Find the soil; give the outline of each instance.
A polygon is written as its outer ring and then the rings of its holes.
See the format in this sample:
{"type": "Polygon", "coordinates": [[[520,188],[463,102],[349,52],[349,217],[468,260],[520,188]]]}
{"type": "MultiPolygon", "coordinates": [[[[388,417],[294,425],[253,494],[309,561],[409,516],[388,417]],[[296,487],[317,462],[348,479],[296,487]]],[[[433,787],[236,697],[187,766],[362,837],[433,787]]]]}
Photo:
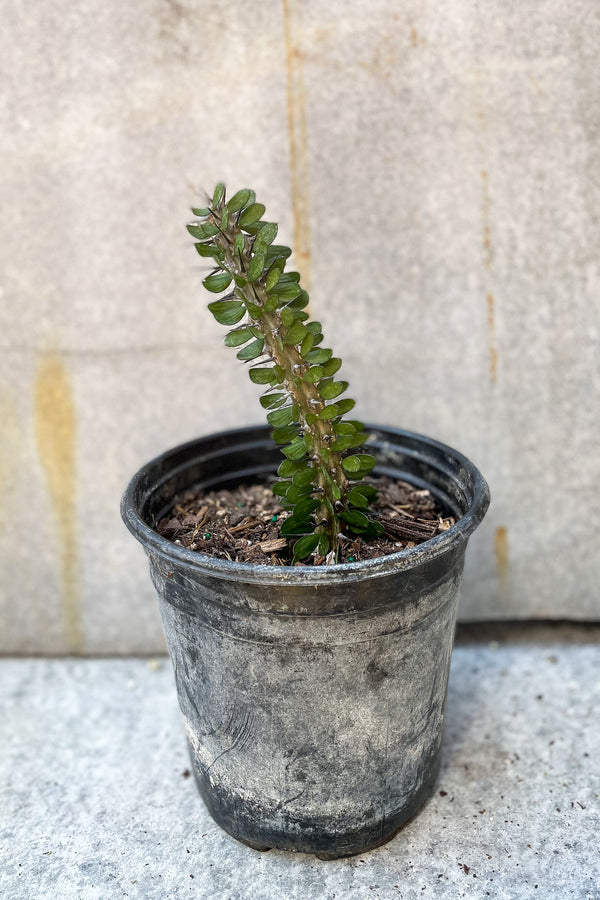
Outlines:
{"type": "MultiPolygon", "coordinates": [[[[156,530],[162,536],[185,548],[233,561],[267,565],[289,565],[291,560],[286,539],[279,537],[279,527],[287,516],[267,482],[207,492],[191,489],[178,496],[169,516],[160,521],[156,530]]],[[[429,491],[418,489],[408,483],[384,477],[366,479],[378,489],[378,499],[370,506],[370,513],[386,528],[383,536],[367,542],[351,535],[343,541],[339,562],[351,562],[385,556],[424,542],[452,526],[456,520],[443,510],[429,491]]],[[[325,557],[316,556],[296,565],[323,565],[325,557]]]]}

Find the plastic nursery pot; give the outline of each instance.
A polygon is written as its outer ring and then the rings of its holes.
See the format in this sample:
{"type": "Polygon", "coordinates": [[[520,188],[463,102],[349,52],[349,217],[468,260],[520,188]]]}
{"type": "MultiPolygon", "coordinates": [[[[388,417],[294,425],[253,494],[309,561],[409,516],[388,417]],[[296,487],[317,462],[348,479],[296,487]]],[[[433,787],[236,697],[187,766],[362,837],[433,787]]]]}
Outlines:
{"type": "Polygon", "coordinates": [[[352,855],[385,843],[415,814],[433,791],[439,765],[443,718],[460,583],[467,540],[482,519],[489,503],[488,487],[478,470],[460,453],[425,437],[390,428],[368,427],[370,451],[378,458],[377,471],[429,489],[458,520],[452,528],[421,545],[375,560],[321,567],[257,566],[218,559],[184,549],[159,536],[152,528],[169,510],[175,494],[196,484],[207,489],[256,480],[274,471],[281,457],[267,427],[253,427],[205,437],[171,450],[148,464],[134,477],[121,501],[125,524],[145,548],[158,594],[197,786],[213,818],[232,836],[257,849],[277,848],[315,853],[324,859],[352,855]]]}

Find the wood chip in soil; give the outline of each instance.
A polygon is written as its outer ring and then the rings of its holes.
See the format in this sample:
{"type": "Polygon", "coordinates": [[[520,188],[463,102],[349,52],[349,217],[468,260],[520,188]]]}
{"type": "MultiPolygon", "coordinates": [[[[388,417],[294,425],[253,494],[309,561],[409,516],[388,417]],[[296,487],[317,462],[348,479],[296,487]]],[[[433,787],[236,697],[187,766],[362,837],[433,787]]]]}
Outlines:
{"type": "MultiPolygon", "coordinates": [[[[289,565],[291,558],[287,541],[279,536],[279,528],[287,515],[267,482],[207,492],[191,489],[177,496],[170,515],[161,520],[156,529],[160,535],[185,548],[232,561],[266,565],[289,565]]],[[[342,542],[339,562],[350,562],[382,557],[419,544],[450,528],[456,520],[442,509],[428,490],[418,489],[408,483],[383,476],[367,479],[378,489],[378,498],[370,508],[370,514],[384,526],[385,534],[380,538],[366,542],[357,537],[350,536],[342,542]]],[[[295,565],[323,565],[325,557],[315,556],[295,565]]]]}

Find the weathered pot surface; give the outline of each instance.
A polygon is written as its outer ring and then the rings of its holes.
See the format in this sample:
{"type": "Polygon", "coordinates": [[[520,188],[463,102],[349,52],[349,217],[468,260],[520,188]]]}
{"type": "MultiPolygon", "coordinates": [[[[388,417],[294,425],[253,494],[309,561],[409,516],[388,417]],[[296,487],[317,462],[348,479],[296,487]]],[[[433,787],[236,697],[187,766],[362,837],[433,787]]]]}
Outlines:
{"type": "Polygon", "coordinates": [[[399,430],[369,426],[369,450],[378,460],[376,471],[428,488],[458,520],[452,528],[419,546],[375,560],[331,566],[271,567],[229,562],[186,550],[159,536],[152,528],[168,509],[175,494],[195,484],[208,488],[252,480],[274,471],[281,454],[264,426],[209,436],[171,450],[147,465],[132,480],[121,503],[125,524],[144,545],[157,591],[198,787],[213,818],[234,837],[258,849],[275,848],[312,852],[326,859],[355,854],[386,842],[417,812],[433,790],[439,765],[443,719],[461,576],[467,540],[485,514],[489,501],[488,487],[478,470],[456,451],[430,439],[399,430]]]}

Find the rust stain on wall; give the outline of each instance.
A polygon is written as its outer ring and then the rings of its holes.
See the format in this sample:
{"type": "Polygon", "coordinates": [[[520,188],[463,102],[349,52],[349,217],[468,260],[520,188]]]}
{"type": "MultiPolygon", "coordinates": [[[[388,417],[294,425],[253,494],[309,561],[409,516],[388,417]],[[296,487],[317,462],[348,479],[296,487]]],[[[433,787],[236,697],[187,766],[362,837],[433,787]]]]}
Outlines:
{"type": "Polygon", "coordinates": [[[483,237],[484,265],[488,272],[491,268],[491,248],[490,225],[490,206],[489,187],[488,174],[486,170],[481,170],[483,198],[483,237]]]}
{"type": "Polygon", "coordinates": [[[60,559],[65,634],[69,652],[81,653],[83,646],[80,616],[77,571],[77,553],[75,511],[76,486],[75,459],[76,418],[69,376],[61,356],[49,353],[42,358],[37,372],[34,389],[35,430],[39,457],[44,471],[48,493],[57,522],[60,559]]]}
{"type": "MultiPolygon", "coordinates": [[[[492,265],[492,253],[490,219],[490,202],[488,173],[485,169],[481,171],[483,197],[482,202],[483,235],[482,239],[484,268],[486,272],[486,281],[488,281],[492,265]]],[[[496,338],[495,317],[495,303],[493,293],[488,289],[486,294],[489,367],[490,383],[495,384],[497,380],[498,354],[496,338]]]]}
{"type": "Polygon", "coordinates": [[[508,593],[509,581],[509,560],[508,531],[505,526],[498,526],[495,531],[494,542],[494,547],[497,575],[502,595],[508,593]]]}
{"type": "Polygon", "coordinates": [[[498,357],[496,345],[495,334],[494,305],[494,298],[491,292],[488,292],[486,296],[487,306],[487,317],[489,345],[489,376],[492,384],[496,383],[497,377],[497,365],[498,357]]]}
{"type": "Polygon", "coordinates": [[[14,480],[18,477],[18,465],[21,440],[21,430],[16,407],[11,395],[6,391],[0,390],[0,498],[2,502],[0,509],[0,532],[5,528],[10,514],[7,508],[6,499],[9,497],[14,480]]]}
{"type": "Polygon", "coordinates": [[[300,0],[283,0],[284,27],[286,59],[288,132],[289,133],[292,204],[294,223],[294,253],[305,289],[310,292],[311,282],[311,247],[309,198],[310,194],[310,181],[305,89],[304,85],[302,55],[298,37],[300,0]]]}

